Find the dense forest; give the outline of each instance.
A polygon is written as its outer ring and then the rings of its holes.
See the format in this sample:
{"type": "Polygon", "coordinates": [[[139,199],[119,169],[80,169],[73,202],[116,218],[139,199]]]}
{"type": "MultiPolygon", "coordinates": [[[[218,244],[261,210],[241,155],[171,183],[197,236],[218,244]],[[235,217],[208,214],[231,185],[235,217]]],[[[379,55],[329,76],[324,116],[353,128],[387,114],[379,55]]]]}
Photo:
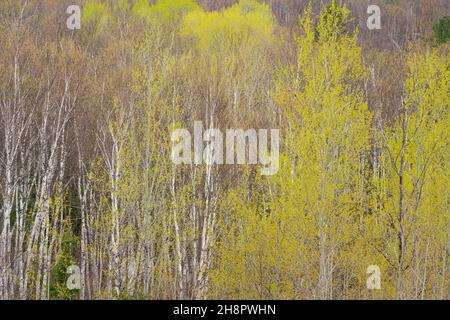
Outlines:
{"type": "Polygon", "coordinates": [[[449,208],[450,2],[446,0],[263,0],[107,0],[1,0],[0,13],[0,299],[450,299],[450,213],[449,208]],[[197,120],[206,128],[279,129],[279,169],[275,175],[261,175],[261,164],[175,164],[171,157],[173,142],[171,132],[179,127],[191,130],[197,120]],[[368,29],[368,6],[375,3],[381,10],[381,29],[368,29]],[[67,8],[75,3],[81,7],[81,28],[69,29],[67,8]],[[366,285],[373,269],[382,281],[375,289],[366,285]],[[79,285],[67,285],[72,272],[80,274],[79,285]]]}

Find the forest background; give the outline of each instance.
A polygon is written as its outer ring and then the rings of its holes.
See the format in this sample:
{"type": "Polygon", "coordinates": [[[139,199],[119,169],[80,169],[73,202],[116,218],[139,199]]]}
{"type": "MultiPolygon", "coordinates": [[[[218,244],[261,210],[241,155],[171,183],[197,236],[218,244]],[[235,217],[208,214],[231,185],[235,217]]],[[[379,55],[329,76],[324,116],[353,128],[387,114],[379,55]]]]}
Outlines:
{"type": "Polygon", "coordinates": [[[450,3],[445,0],[312,1],[294,0],[239,0],[77,1],[82,9],[81,30],[68,30],[66,9],[74,1],[44,0],[1,0],[0,13],[0,299],[449,299],[449,80],[450,3]],[[280,170],[275,176],[260,176],[258,165],[174,165],[170,158],[171,147],[170,134],[174,128],[192,128],[194,121],[202,121],[206,128],[275,128],[281,131],[280,170]],[[369,4],[381,7],[381,30],[370,30],[367,26],[369,4]],[[379,268],[382,288],[370,291],[366,286],[368,266],[379,268]],[[79,266],[80,289],[67,288],[69,266],[79,266]]]}

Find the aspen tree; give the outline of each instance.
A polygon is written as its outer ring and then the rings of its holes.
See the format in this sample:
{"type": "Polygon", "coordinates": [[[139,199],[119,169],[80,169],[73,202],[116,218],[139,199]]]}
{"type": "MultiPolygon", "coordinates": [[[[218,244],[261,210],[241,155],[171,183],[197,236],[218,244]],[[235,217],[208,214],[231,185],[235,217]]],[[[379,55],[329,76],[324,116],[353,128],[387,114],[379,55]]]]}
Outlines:
{"type": "Polygon", "coordinates": [[[381,138],[384,146],[381,161],[383,170],[376,180],[377,191],[381,204],[378,215],[371,218],[371,227],[374,231],[374,242],[393,274],[391,280],[397,298],[416,298],[444,296],[444,287],[448,280],[446,262],[447,257],[448,229],[448,183],[448,118],[449,101],[448,90],[449,84],[448,55],[433,50],[422,53],[412,48],[408,63],[409,76],[405,82],[402,104],[394,124],[383,129],[381,138]]]}

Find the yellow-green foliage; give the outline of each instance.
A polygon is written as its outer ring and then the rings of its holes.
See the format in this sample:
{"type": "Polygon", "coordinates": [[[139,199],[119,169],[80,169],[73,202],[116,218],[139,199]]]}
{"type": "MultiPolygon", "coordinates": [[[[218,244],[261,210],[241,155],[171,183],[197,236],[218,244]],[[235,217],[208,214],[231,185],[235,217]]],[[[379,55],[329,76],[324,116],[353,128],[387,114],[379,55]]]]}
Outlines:
{"type": "Polygon", "coordinates": [[[363,190],[364,154],[369,148],[371,114],[364,99],[360,83],[365,74],[361,58],[361,51],[356,42],[356,35],[342,34],[335,38],[335,29],[330,27],[330,22],[337,16],[345,20],[349,13],[346,9],[335,6],[320,18],[317,27],[313,23],[311,8],[307,9],[301,23],[303,34],[297,38],[298,58],[298,69],[285,69],[280,72],[275,98],[285,116],[286,126],[284,131],[285,151],[281,159],[279,175],[265,183],[260,183],[261,193],[257,196],[238,193],[233,198],[237,204],[232,212],[237,215],[237,225],[229,234],[218,267],[227,277],[220,277],[220,288],[234,298],[300,298],[312,295],[323,298],[332,297],[332,283],[325,284],[324,279],[329,280],[333,272],[346,272],[351,268],[360,267],[347,257],[351,254],[360,255],[354,250],[359,237],[356,223],[364,212],[365,195],[363,190]]]}
{"type": "Polygon", "coordinates": [[[168,19],[175,16],[183,15],[191,11],[195,10],[200,9],[199,5],[193,0],[158,0],[155,5],[151,7],[152,11],[159,14],[163,15],[164,17],[168,19]]]}
{"type": "Polygon", "coordinates": [[[449,172],[448,168],[449,150],[449,113],[450,97],[448,93],[450,76],[448,55],[441,55],[436,51],[421,53],[413,50],[408,60],[409,76],[405,83],[403,103],[393,127],[387,127],[383,137],[384,147],[379,165],[384,169],[374,179],[378,201],[376,215],[370,216],[368,229],[372,237],[372,242],[383,255],[379,260],[387,260],[395,274],[392,284],[400,293],[403,287],[412,283],[416,286],[416,294],[423,297],[424,291],[433,287],[445,291],[446,276],[444,271],[446,262],[440,258],[447,251],[449,215],[448,205],[449,201],[448,184],[449,172]],[[424,287],[416,281],[418,269],[425,276],[428,287],[424,287]],[[410,270],[415,266],[415,273],[410,270]],[[427,273],[432,269],[436,271],[427,273]]]}
{"type": "Polygon", "coordinates": [[[150,5],[148,1],[149,0],[137,0],[133,6],[132,9],[132,14],[134,14],[142,17],[147,16],[149,15],[151,6],[150,5]]]}
{"type": "Polygon", "coordinates": [[[207,12],[200,10],[193,11],[186,16],[182,32],[183,35],[190,36],[197,40],[199,49],[206,50],[212,48],[221,49],[223,44],[231,45],[235,48],[247,42],[257,42],[267,41],[272,37],[273,23],[273,17],[270,9],[267,5],[261,4],[253,0],[241,0],[240,2],[228,8],[218,12],[207,12]]]}
{"type": "Polygon", "coordinates": [[[105,28],[112,21],[113,17],[111,10],[111,7],[104,3],[92,0],[88,0],[83,7],[82,24],[94,24],[98,28],[105,28]]]}
{"type": "Polygon", "coordinates": [[[147,18],[149,20],[155,19],[161,22],[166,23],[171,23],[176,26],[184,16],[190,12],[197,10],[200,10],[200,6],[196,2],[192,0],[159,0],[153,5],[149,4],[148,0],[139,0],[134,3],[132,10],[132,13],[139,16],[147,18]]]}
{"type": "Polygon", "coordinates": [[[180,72],[185,72],[188,79],[195,78],[207,88],[215,91],[208,93],[221,99],[229,107],[226,111],[229,115],[231,121],[235,121],[239,118],[246,122],[257,122],[253,113],[256,105],[260,108],[259,112],[266,112],[267,98],[270,85],[270,75],[274,73],[271,62],[276,41],[273,32],[274,18],[268,6],[259,3],[255,1],[242,1],[221,11],[207,12],[200,10],[193,11],[186,16],[179,33],[184,44],[187,49],[183,59],[186,63],[180,63],[180,72]]]}

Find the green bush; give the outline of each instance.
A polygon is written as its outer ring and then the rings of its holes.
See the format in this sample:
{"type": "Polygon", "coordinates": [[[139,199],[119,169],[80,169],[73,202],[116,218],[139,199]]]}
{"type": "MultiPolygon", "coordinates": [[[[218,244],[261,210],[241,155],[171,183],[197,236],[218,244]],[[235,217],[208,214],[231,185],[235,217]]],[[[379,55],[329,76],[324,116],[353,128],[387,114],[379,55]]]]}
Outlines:
{"type": "Polygon", "coordinates": [[[441,17],[439,20],[434,23],[433,28],[433,36],[435,40],[439,43],[444,43],[449,41],[450,39],[450,17],[441,17]]]}

